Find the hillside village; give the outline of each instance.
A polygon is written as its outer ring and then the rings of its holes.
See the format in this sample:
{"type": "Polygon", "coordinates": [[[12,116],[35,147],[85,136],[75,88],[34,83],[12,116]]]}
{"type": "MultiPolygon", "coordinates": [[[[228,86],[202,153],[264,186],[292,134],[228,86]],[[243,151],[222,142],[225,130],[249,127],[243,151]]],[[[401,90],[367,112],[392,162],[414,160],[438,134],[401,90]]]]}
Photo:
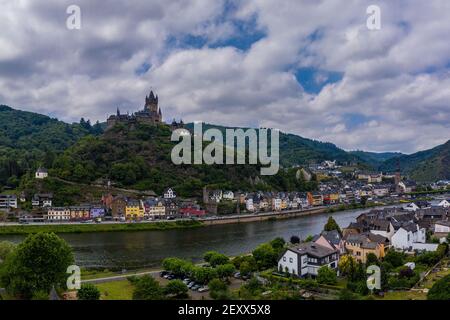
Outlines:
{"type": "MultiPolygon", "coordinates": [[[[285,192],[259,191],[253,192],[213,189],[205,186],[202,191],[202,198],[185,198],[178,196],[174,188],[167,188],[159,195],[152,191],[140,196],[133,196],[110,192],[104,193],[102,197],[93,202],[67,206],[59,206],[54,203],[54,194],[44,192],[32,194],[20,193],[6,193],[0,195],[0,211],[4,212],[3,217],[4,221],[37,222],[77,222],[94,220],[98,222],[107,220],[118,221],[168,220],[197,217],[213,217],[237,214],[255,214],[269,212],[282,213],[286,211],[299,211],[314,208],[329,208],[330,211],[347,208],[368,207],[379,205],[413,201],[418,187],[414,181],[404,180],[399,174],[389,175],[357,171],[343,174],[335,161],[326,161],[320,164],[297,170],[297,178],[308,181],[314,179],[319,180],[317,190],[308,192],[285,192]]],[[[441,181],[425,187],[431,192],[444,192],[450,188],[450,181],[441,181]]],[[[34,179],[39,182],[49,178],[48,169],[40,168],[35,173],[34,179]]],[[[413,202],[404,207],[408,210],[415,207],[413,202]]]]}

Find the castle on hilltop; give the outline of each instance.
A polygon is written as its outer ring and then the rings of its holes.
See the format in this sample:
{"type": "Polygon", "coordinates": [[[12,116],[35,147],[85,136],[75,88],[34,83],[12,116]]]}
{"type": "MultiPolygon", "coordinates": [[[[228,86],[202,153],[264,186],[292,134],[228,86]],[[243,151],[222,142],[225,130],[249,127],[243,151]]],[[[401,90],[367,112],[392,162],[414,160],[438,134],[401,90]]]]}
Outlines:
{"type": "MultiPolygon", "coordinates": [[[[107,130],[113,127],[117,124],[133,125],[134,124],[147,124],[156,125],[159,123],[163,123],[162,118],[162,114],[161,110],[158,105],[158,96],[151,91],[149,95],[145,97],[145,102],[144,109],[136,112],[132,114],[121,114],[119,108],[117,108],[117,113],[108,117],[107,122],[107,130]]],[[[174,120],[171,125],[172,129],[179,128],[184,126],[182,120],[178,123],[174,120]]]]}

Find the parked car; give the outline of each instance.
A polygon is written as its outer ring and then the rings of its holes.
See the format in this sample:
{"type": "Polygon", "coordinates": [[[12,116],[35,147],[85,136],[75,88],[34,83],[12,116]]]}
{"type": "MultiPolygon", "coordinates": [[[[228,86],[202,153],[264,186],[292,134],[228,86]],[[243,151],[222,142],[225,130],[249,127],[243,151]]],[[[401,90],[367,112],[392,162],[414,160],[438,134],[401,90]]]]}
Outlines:
{"type": "Polygon", "coordinates": [[[192,285],[191,290],[196,291],[201,287],[201,286],[197,284],[193,286],[192,285]]]}
{"type": "Polygon", "coordinates": [[[191,282],[187,285],[190,290],[195,284],[195,282],[193,281],[191,282]]]}
{"type": "Polygon", "coordinates": [[[160,274],[161,277],[163,277],[168,274],[168,271],[161,271],[160,274]]]}
{"type": "Polygon", "coordinates": [[[200,287],[198,290],[198,292],[205,292],[209,291],[209,288],[206,286],[202,286],[204,287],[200,287]]]}
{"type": "Polygon", "coordinates": [[[236,272],[234,275],[234,276],[236,279],[240,279],[241,277],[241,273],[240,272],[236,272]]]}
{"type": "Polygon", "coordinates": [[[183,279],[183,283],[185,283],[187,285],[192,281],[188,278],[184,278],[186,279],[183,279]]]}

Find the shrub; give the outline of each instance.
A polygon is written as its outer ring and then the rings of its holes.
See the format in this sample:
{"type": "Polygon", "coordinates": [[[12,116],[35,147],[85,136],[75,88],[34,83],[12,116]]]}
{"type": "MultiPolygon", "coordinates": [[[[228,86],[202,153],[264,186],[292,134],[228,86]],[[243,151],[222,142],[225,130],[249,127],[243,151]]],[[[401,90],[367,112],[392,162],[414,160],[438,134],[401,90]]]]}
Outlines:
{"type": "Polygon", "coordinates": [[[431,289],[430,290],[427,295],[427,299],[430,300],[450,300],[450,275],[448,275],[435,282],[431,289]]]}
{"type": "Polygon", "coordinates": [[[335,271],[327,266],[321,266],[323,267],[319,268],[317,278],[317,282],[321,284],[333,285],[337,283],[337,276],[335,271]]]}
{"type": "Polygon", "coordinates": [[[82,284],[80,289],[78,290],[77,295],[78,299],[81,300],[99,300],[101,295],[99,290],[95,285],[91,284],[82,284]]]}

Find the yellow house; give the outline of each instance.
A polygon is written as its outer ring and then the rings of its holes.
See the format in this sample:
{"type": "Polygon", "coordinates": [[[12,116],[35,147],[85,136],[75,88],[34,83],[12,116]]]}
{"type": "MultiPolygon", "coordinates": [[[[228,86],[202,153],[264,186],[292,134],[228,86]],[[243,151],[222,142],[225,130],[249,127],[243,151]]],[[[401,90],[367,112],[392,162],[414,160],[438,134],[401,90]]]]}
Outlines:
{"type": "Polygon", "coordinates": [[[358,261],[365,263],[367,259],[367,254],[372,253],[379,259],[385,256],[385,243],[386,238],[378,235],[370,234],[349,234],[344,238],[345,244],[345,248],[349,255],[353,257],[358,261]]]}
{"type": "Polygon", "coordinates": [[[283,210],[287,209],[288,205],[288,200],[286,199],[282,199],[281,204],[281,209],[283,210]]]}
{"type": "Polygon", "coordinates": [[[126,219],[143,219],[144,217],[144,208],[139,201],[128,201],[125,210],[126,219]]]}

